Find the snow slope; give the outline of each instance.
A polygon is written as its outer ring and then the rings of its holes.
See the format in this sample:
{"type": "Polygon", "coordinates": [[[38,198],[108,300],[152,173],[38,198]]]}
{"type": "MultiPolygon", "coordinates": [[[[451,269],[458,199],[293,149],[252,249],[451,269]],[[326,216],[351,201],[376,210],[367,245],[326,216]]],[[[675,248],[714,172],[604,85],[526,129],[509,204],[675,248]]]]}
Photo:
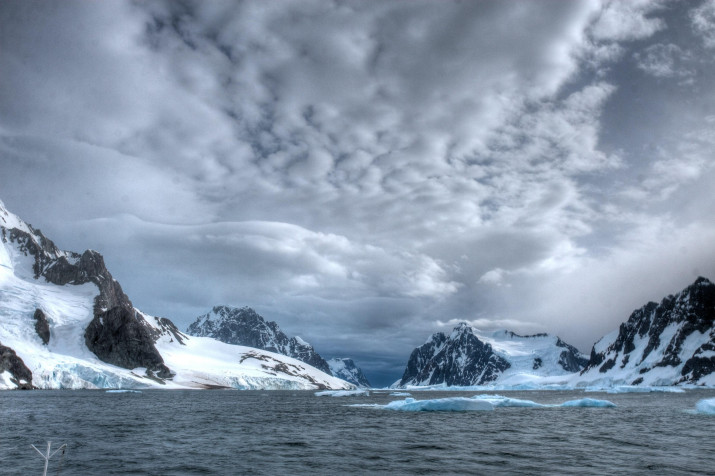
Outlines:
{"type": "Polygon", "coordinates": [[[557,337],[544,334],[523,336],[504,330],[491,333],[484,333],[462,322],[448,335],[441,333],[433,334],[424,344],[413,351],[401,380],[395,383],[393,387],[431,386],[444,384],[450,386],[496,385],[521,385],[537,381],[541,383],[545,378],[565,376],[582,369],[587,361],[587,357],[557,337]]]}
{"type": "MultiPolygon", "coordinates": [[[[352,385],[290,357],[253,348],[226,344],[206,337],[188,337],[178,332],[171,321],[147,315],[135,309],[135,317],[155,335],[154,344],[174,376],[170,379],[150,378],[144,368],[127,369],[103,362],[85,344],[85,329],[93,318],[95,299],[99,294],[99,287],[92,283],[60,286],[46,282],[43,276],[36,280],[33,268],[36,259],[23,249],[22,244],[7,238],[13,228],[40,239],[33,228],[6,210],[0,202],[0,320],[0,344],[12,348],[32,373],[32,385],[44,389],[115,388],[200,388],[227,387],[241,389],[353,389],[352,385]],[[49,342],[45,345],[35,329],[35,313],[38,308],[46,316],[50,332],[49,342]]],[[[17,388],[8,372],[0,368],[0,389],[17,388]]],[[[65,259],[72,260],[78,255],[68,252],[59,252],[65,259]]]]}

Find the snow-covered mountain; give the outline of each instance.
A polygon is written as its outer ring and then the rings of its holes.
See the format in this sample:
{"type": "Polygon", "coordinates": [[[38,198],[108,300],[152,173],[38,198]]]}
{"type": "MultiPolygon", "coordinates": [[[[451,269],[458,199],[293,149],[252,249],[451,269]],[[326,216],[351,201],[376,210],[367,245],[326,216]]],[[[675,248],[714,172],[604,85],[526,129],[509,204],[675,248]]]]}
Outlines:
{"type": "Polygon", "coordinates": [[[618,384],[645,385],[671,385],[683,383],[715,386],[715,285],[706,278],[700,277],[692,284],[676,295],[666,296],[659,305],[653,301],[633,312],[627,321],[621,324],[620,328],[607,335],[594,344],[589,361],[580,378],[585,381],[604,381],[618,384]]]}
{"type": "Polygon", "coordinates": [[[227,306],[216,306],[208,313],[198,317],[186,330],[189,335],[205,337],[211,337],[225,343],[252,347],[262,349],[292,357],[304,362],[326,373],[331,374],[331,370],[328,364],[315,350],[312,346],[297,336],[289,338],[274,321],[267,321],[252,309],[248,307],[238,308],[227,306]]]}
{"type": "Polygon", "coordinates": [[[10,212],[0,203],[0,388],[104,388],[113,387],[208,388],[220,386],[239,388],[344,389],[351,385],[295,359],[263,350],[225,344],[209,338],[190,338],[180,332],[170,320],[147,315],[137,310],[108,271],[100,254],[90,250],[81,254],[59,250],[51,240],[10,212]]]}
{"type": "Polygon", "coordinates": [[[359,387],[371,387],[370,383],[359,367],[357,367],[353,360],[349,358],[334,358],[327,361],[333,376],[343,379],[359,387]]]}
{"type": "Polygon", "coordinates": [[[397,387],[434,385],[463,386],[485,385],[498,383],[519,382],[526,378],[557,376],[572,374],[582,369],[588,361],[587,357],[557,337],[546,334],[523,336],[504,330],[488,334],[480,333],[466,323],[461,323],[448,335],[440,332],[432,335],[424,344],[413,351],[410,357],[405,371],[401,379],[392,386],[397,387]]]}

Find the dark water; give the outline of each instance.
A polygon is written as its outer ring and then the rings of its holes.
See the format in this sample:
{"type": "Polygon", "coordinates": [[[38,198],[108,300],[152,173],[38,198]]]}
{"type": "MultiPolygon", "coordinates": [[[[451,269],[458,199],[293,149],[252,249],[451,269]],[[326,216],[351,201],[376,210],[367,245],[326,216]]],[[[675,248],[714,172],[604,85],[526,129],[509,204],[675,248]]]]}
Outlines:
{"type": "MultiPolygon", "coordinates": [[[[49,474],[77,475],[294,474],[597,474],[715,474],[715,416],[689,413],[700,398],[715,398],[715,391],[690,391],[684,394],[630,394],[612,395],[577,392],[500,392],[511,397],[551,404],[584,397],[608,399],[619,405],[615,408],[498,408],[492,412],[438,413],[412,413],[344,406],[353,403],[383,403],[404,398],[375,393],[368,397],[317,397],[311,392],[209,391],[145,391],[140,394],[109,394],[102,391],[40,391],[32,392],[0,392],[0,474],[41,475],[44,463],[29,444],[45,448],[47,439],[69,447],[59,469],[59,454],[52,459],[49,474]]],[[[475,392],[428,392],[412,394],[417,399],[475,395],[475,392]]]]}

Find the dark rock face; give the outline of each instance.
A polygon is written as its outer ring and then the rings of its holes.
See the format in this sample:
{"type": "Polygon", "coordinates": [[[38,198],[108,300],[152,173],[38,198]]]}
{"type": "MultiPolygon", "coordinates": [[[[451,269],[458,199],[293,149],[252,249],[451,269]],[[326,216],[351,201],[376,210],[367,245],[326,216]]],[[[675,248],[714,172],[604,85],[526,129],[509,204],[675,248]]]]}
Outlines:
{"type": "MultiPolygon", "coordinates": [[[[94,302],[94,317],[85,331],[85,344],[102,361],[125,368],[145,367],[160,378],[169,378],[171,373],[154,345],[155,339],[143,320],[137,316],[132,304],[120,286],[107,269],[101,254],[89,249],[81,254],[59,250],[56,245],[42,234],[40,230],[27,225],[31,233],[15,228],[8,230],[1,226],[3,241],[12,243],[20,252],[34,257],[33,272],[36,280],[43,276],[47,282],[58,285],[80,285],[92,282],[98,287],[99,293],[94,302]]],[[[44,341],[46,318],[44,320],[36,312],[35,316],[38,333],[44,341]]],[[[47,324],[46,335],[49,341],[49,328],[47,324]]]]}
{"type": "Polygon", "coordinates": [[[21,358],[17,356],[16,352],[11,348],[0,344],[0,372],[8,371],[12,376],[10,379],[18,388],[23,390],[32,389],[32,373],[26,366],[21,358]]]}
{"type": "Polygon", "coordinates": [[[589,360],[583,356],[576,348],[558,338],[556,345],[565,349],[565,350],[561,352],[558,362],[563,369],[569,372],[576,372],[580,371],[588,364],[589,360]]]}
{"type": "Polygon", "coordinates": [[[359,367],[357,367],[353,360],[349,358],[335,358],[328,361],[332,375],[338,378],[342,379],[360,387],[371,387],[370,383],[359,367]]]}
{"type": "Polygon", "coordinates": [[[511,367],[509,362],[493,352],[491,345],[484,343],[473,334],[471,327],[463,323],[454,329],[451,335],[447,336],[443,333],[436,333],[424,344],[413,351],[410,357],[405,371],[398,385],[428,385],[445,384],[452,386],[482,385],[496,380],[502,372],[511,367]]]}
{"type": "Polygon", "coordinates": [[[50,330],[48,321],[46,316],[41,309],[36,309],[34,315],[35,325],[35,329],[38,335],[42,341],[44,345],[48,345],[50,338],[50,330]]]}
{"type": "Polygon", "coordinates": [[[153,345],[154,340],[148,327],[136,315],[135,311],[121,306],[116,306],[108,310],[96,315],[85,330],[85,343],[101,360],[125,368],[131,369],[144,366],[149,371],[154,372],[155,376],[164,379],[172,377],[172,373],[164,364],[162,357],[153,345]]]}
{"type": "Polygon", "coordinates": [[[295,337],[290,338],[282,332],[278,325],[272,321],[267,321],[252,309],[247,307],[241,308],[236,308],[225,306],[218,306],[213,308],[211,312],[199,317],[187,329],[187,334],[202,337],[210,337],[229,344],[246,346],[278,353],[298,359],[332,376],[328,363],[314,350],[311,345],[295,337]]]}
{"type": "Polygon", "coordinates": [[[597,367],[601,373],[607,374],[611,369],[634,364],[642,375],[657,367],[676,367],[683,364],[680,382],[695,382],[703,376],[715,372],[715,357],[711,356],[715,348],[715,284],[700,276],[694,283],[675,296],[668,296],[659,304],[652,302],[633,312],[627,321],[620,325],[616,339],[602,351],[598,352],[593,347],[588,364],[582,373],[597,367]],[[691,354],[685,353],[683,347],[684,342],[695,332],[708,335],[704,343],[691,354]],[[654,350],[661,348],[663,344],[667,344],[662,357],[647,365],[642,363],[654,350]],[[674,327],[676,332],[664,336],[664,329],[674,327]],[[641,350],[637,348],[636,342],[646,340],[646,344],[641,350]]]}

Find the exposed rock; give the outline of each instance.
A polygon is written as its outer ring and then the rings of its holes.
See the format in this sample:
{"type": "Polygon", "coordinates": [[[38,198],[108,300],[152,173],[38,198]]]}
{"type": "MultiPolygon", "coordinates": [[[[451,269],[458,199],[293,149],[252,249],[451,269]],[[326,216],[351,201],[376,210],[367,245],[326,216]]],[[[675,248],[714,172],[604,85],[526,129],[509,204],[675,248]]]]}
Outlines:
{"type": "MultiPolygon", "coordinates": [[[[679,373],[680,377],[671,383],[695,383],[704,376],[711,374],[715,368],[715,284],[700,276],[695,282],[676,295],[670,295],[663,299],[660,304],[650,302],[632,313],[626,322],[620,325],[617,334],[612,342],[600,341],[593,347],[589,361],[582,374],[595,369],[606,376],[616,373],[625,375],[629,372],[646,376],[654,368],[663,367],[682,368],[679,373]],[[692,352],[693,344],[698,347],[692,352]],[[687,340],[689,346],[683,346],[687,340]]],[[[639,377],[631,383],[644,381],[643,377],[639,377]]]]}
{"type": "Polygon", "coordinates": [[[50,339],[50,332],[49,323],[45,314],[41,309],[36,309],[34,314],[35,326],[35,330],[45,346],[48,344],[50,339]]]}
{"type": "Polygon", "coordinates": [[[32,389],[32,373],[27,367],[23,361],[12,348],[0,344],[0,373],[7,371],[11,375],[10,379],[18,388],[23,390],[32,389]]]}
{"type": "Polygon", "coordinates": [[[560,354],[558,362],[563,369],[569,372],[577,372],[583,369],[588,364],[589,360],[582,355],[575,347],[566,343],[559,338],[557,338],[556,346],[566,349],[560,354]]]}
{"type": "Polygon", "coordinates": [[[160,378],[172,378],[172,373],[165,365],[161,356],[153,344],[154,340],[149,329],[137,315],[135,311],[121,306],[116,306],[95,316],[85,330],[85,342],[88,348],[105,362],[129,369],[140,367],[146,368],[160,378]]]}
{"type": "Polygon", "coordinates": [[[298,337],[288,337],[275,322],[266,320],[249,307],[237,308],[226,306],[216,306],[208,313],[199,317],[187,329],[187,334],[202,337],[210,337],[229,344],[247,346],[265,350],[289,356],[302,361],[330,375],[331,373],[329,365],[315,350],[312,346],[298,337]]]}
{"type": "Polygon", "coordinates": [[[327,361],[329,365],[332,375],[339,378],[356,385],[359,387],[371,387],[370,383],[363,373],[361,369],[357,367],[353,360],[349,358],[335,358],[327,361]]]}
{"type": "MultiPolygon", "coordinates": [[[[36,279],[44,277],[47,282],[58,285],[80,285],[92,282],[100,289],[94,303],[94,317],[85,331],[85,344],[102,361],[129,369],[140,367],[146,368],[160,378],[167,378],[172,375],[154,345],[155,340],[150,329],[136,315],[132,304],[118,283],[107,269],[102,255],[95,251],[88,250],[81,254],[61,250],[39,230],[20,221],[20,228],[16,227],[8,230],[2,226],[3,240],[12,243],[19,252],[34,257],[33,272],[36,279]]],[[[36,312],[35,316],[38,333],[45,343],[49,340],[49,326],[45,317],[44,321],[36,312]],[[42,335],[48,336],[46,341],[42,335]]]]}
{"type": "Polygon", "coordinates": [[[413,385],[428,385],[445,384],[449,386],[459,386],[482,385],[496,380],[502,372],[511,366],[508,361],[494,353],[491,346],[479,340],[467,324],[461,323],[454,330],[451,335],[447,336],[443,333],[436,333],[424,344],[413,351],[408,361],[407,367],[398,386],[413,385]]]}

